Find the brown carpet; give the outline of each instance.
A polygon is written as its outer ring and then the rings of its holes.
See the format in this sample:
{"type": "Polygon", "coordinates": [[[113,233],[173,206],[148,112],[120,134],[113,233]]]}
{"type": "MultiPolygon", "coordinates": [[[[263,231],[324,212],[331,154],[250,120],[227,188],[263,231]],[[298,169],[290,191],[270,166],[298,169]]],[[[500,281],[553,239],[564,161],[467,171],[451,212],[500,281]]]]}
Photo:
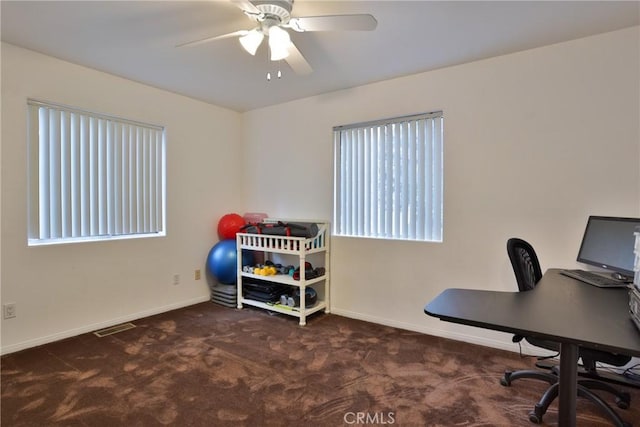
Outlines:
{"type": "MultiPolygon", "coordinates": [[[[521,379],[508,388],[498,384],[505,367],[513,369],[533,366],[533,360],[520,358],[517,354],[448,340],[332,315],[318,314],[310,319],[306,327],[299,327],[296,319],[249,308],[243,310],[229,309],[210,302],[135,321],[137,328],[102,338],[89,334],[4,356],[1,360],[1,426],[152,426],[161,425],[184,426],[351,426],[355,425],[446,426],[531,426],[527,414],[546,387],[540,382],[521,379]]],[[[578,399],[578,426],[599,426],[610,424],[590,402],[578,399]]],[[[632,395],[631,409],[619,411],[627,422],[640,421],[640,389],[627,389],[632,395]]],[[[557,403],[544,418],[545,426],[557,423],[557,403]]]]}

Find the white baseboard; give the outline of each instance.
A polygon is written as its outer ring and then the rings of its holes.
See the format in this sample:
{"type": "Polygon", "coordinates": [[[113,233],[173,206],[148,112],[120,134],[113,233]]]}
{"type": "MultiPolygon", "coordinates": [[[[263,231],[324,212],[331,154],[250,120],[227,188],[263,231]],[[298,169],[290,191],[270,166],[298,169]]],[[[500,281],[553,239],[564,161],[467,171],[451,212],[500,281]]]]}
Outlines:
{"type": "MultiPolygon", "coordinates": [[[[194,299],[159,307],[106,321],[93,324],[30,340],[25,341],[0,348],[0,354],[4,355],[37,346],[57,341],[123,323],[166,312],[210,300],[210,296],[203,296],[194,299]]],[[[333,307],[331,313],[337,315],[378,324],[440,337],[499,349],[513,352],[517,352],[517,346],[510,342],[496,340],[465,334],[419,326],[412,324],[369,315],[333,307]]]]}
{"type": "Polygon", "coordinates": [[[518,347],[510,341],[501,341],[465,334],[438,329],[419,326],[412,324],[369,315],[333,307],[331,311],[334,314],[355,319],[397,328],[426,334],[459,341],[475,344],[507,351],[514,352],[518,352],[518,347]]]}
{"type": "Polygon", "coordinates": [[[72,337],[97,330],[132,321],[146,317],[170,311],[210,300],[210,296],[204,296],[164,306],[163,306],[140,312],[135,313],[106,321],[88,325],[54,334],[33,339],[6,346],[0,347],[0,354],[3,355],[49,343],[72,337]]]}

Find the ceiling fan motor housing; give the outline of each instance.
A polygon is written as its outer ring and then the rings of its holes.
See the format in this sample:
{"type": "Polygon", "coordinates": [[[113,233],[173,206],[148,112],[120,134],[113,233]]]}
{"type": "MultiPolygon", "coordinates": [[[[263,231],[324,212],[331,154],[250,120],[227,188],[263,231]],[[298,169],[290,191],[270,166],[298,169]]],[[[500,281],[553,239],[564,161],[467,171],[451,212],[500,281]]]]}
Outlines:
{"type": "Polygon", "coordinates": [[[291,13],[293,2],[293,0],[252,0],[251,3],[255,5],[257,9],[263,13],[265,19],[278,20],[282,24],[288,23],[291,18],[291,13]]]}

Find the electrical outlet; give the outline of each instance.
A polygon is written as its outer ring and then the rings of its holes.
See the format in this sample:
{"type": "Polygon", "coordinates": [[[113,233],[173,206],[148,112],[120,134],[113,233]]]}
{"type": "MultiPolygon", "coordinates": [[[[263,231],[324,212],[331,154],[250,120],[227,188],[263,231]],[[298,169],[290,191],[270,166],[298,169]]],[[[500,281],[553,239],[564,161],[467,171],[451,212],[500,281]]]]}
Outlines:
{"type": "Polygon", "coordinates": [[[174,274],[173,277],[173,285],[179,285],[180,283],[180,275],[178,274],[174,274]]]}
{"type": "Polygon", "coordinates": [[[4,319],[15,318],[16,316],[16,304],[14,303],[8,303],[3,305],[3,317],[4,319]]]}
{"type": "Polygon", "coordinates": [[[200,269],[196,269],[194,273],[194,279],[196,280],[200,280],[201,278],[201,271],[200,269]]]}

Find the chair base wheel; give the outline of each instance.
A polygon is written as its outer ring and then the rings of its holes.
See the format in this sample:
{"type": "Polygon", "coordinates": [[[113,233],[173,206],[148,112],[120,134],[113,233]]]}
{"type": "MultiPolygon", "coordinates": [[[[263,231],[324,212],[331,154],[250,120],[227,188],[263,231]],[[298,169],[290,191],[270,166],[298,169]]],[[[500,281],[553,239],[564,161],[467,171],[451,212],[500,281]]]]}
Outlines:
{"type": "Polygon", "coordinates": [[[500,380],[500,384],[503,386],[507,387],[511,385],[511,381],[510,379],[512,372],[513,371],[505,371],[504,375],[500,380]]]}
{"type": "Polygon", "coordinates": [[[541,424],[542,422],[541,418],[539,418],[533,411],[529,413],[529,418],[530,422],[537,424],[541,424]]]}
{"type": "Polygon", "coordinates": [[[543,405],[539,404],[535,405],[533,410],[529,413],[529,418],[530,422],[537,424],[541,424],[543,416],[546,411],[546,410],[543,405]]]}
{"type": "Polygon", "coordinates": [[[623,392],[620,396],[616,397],[615,402],[618,408],[623,409],[625,410],[629,408],[630,404],[630,397],[629,393],[623,392]]]}

